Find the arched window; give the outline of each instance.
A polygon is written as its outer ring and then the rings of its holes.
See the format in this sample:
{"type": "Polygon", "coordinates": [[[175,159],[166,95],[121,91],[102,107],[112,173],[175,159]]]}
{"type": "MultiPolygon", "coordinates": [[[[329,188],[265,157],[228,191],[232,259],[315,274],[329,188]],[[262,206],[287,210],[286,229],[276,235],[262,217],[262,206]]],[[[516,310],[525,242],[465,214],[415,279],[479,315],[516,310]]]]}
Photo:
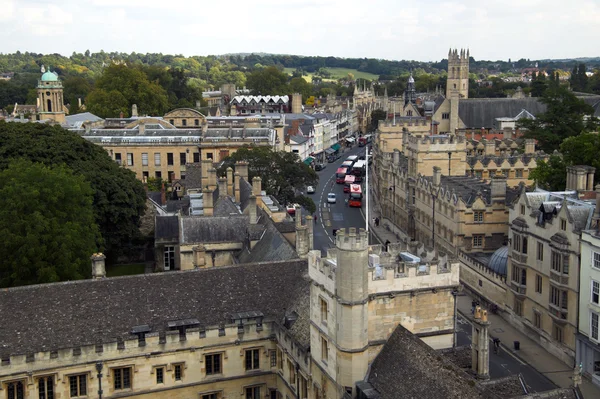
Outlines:
{"type": "Polygon", "coordinates": [[[47,112],[52,112],[52,102],[49,98],[47,101],[47,112]]]}

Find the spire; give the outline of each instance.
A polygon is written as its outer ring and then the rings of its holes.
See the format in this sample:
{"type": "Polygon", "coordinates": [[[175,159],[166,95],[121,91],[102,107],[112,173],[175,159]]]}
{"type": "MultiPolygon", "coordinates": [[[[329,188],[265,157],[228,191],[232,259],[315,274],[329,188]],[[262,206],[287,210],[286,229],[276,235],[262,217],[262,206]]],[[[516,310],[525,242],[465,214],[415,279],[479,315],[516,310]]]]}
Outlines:
{"type": "Polygon", "coordinates": [[[384,98],[388,98],[388,95],[387,86],[386,84],[384,91],[384,98]]]}

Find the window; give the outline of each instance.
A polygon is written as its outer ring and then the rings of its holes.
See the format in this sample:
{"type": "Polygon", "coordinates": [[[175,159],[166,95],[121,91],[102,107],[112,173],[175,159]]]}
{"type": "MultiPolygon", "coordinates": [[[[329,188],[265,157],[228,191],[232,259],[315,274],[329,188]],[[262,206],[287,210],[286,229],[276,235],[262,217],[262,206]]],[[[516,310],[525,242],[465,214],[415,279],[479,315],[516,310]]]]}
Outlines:
{"type": "Polygon", "coordinates": [[[475,248],[479,248],[483,247],[483,235],[474,235],[472,239],[473,241],[473,247],[475,248]]]}
{"type": "Polygon", "coordinates": [[[514,301],[514,310],[515,314],[519,316],[523,316],[523,301],[519,299],[515,298],[514,301]]]}
{"type": "Polygon", "coordinates": [[[308,382],[306,378],[305,378],[301,375],[299,375],[300,387],[300,398],[307,398],[308,396],[308,382]]]}
{"type": "Polygon", "coordinates": [[[143,180],[142,178],[143,183],[147,183],[149,177],[149,173],[150,172],[146,171],[141,172],[143,173],[143,180]]]}
{"type": "Polygon", "coordinates": [[[525,215],[525,205],[520,205],[520,213],[521,215],[525,215]]]}
{"type": "Polygon", "coordinates": [[[321,337],[321,358],[323,362],[327,362],[328,358],[328,342],[326,338],[325,337],[321,337]]]}
{"type": "Polygon", "coordinates": [[[295,385],[296,383],[296,373],[294,364],[288,359],[288,366],[289,380],[290,384],[295,385]]]}
{"type": "Polygon", "coordinates": [[[174,119],[170,119],[169,122],[171,125],[175,125],[175,123],[174,119]]]}
{"type": "Polygon", "coordinates": [[[283,368],[283,351],[279,349],[277,349],[277,361],[278,369],[282,370],[283,368]]]}
{"type": "Polygon", "coordinates": [[[271,350],[269,351],[270,367],[276,367],[277,365],[277,351],[275,350],[271,350]]]}
{"type": "Polygon", "coordinates": [[[256,387],[247,387],[246,390],[246,399],[260,399],[260,387],[254,386],[256,387]]]}
{"type": "Polygon", "coordinates": [[[484,212],[482,211],[474,211],[474,216],[473,216],[475,224],[476,223],[481,223],[483,222],[484,212]]]}
{"type": "Polygon", "coordinates": [[[127,153],[127,165],[129,166],[133,166],[134,164],[133,153],[127,153]]]}
{"type": "Polygon", "coordinates": [[[407,112],[407,116],[413,116],[413,112],[410,110],[408,111],[407,112]]]}
{"type": "Polygon", "coordinates": [[[148,166],[148,153],[142,153],[142,166],[148,166]]]}
{"type": "Polygon", "coordinates": [[[535,287],[535,292],[541,294],[542,292],[542,276],[538,274],[536,274],[535,287]]]}
{"type": "Polygon", "coordinates": [[[186,153],[185,152],[181,152],[183,153],[180,153],[180,165],[186,165],[187,161],[186,153]]]}
{"type": "Polygon", "coordinates": [[[121,153],[115,153],[115,161],[116,161],[118,165],[122,165],[122,162],[121,153]]]}
{"type": "Polygon", "coordinates": [[[7,399],[24,399],[24,385],[22,381],[17,381],[15,382],[9,382],[7,385],[7,399]]]}
{"type": "Polygon", "coordinates": [[[521,285],[526,286],[526,270],[525,268],[521,268],[513,264],[511,280],[521,285]]]}
{"type": "Polygon", "coordinates": [[[517,234],[513,234],[513,250],[527,255],[528,238],[517,234]]]}
{"type": "Polygon", "coordinates": [[[523,170],[521,169],[517,169],[516,172],[516,178],[523,178],[523,170]]]}
{"type": "Polygon", "coordinates": [[[327,324],[328,314],[328,304],[326,300],[322,298],[320,298],[320,309],[321,321],[323,324],[327,324]]]}
{"type": "Polygon", "coordinates": [[[211,159],[212,161],[213,157],[213,153],[207,153],[206,156],[207,154],[207,159],[211,159]]]}
{"type": "Polygon", "coordinates": [[[183,365],[181,364],[177,364],[173,366],[174,370],[174,375],[175,381],[180,381],[182,380],[183,372],[183,365]]]}
{"type": "Polygon", "coordinates": [[[592,265],[595,269],[596,268],[600,269],[600,253],[597,252],[593,252],[593,260],[592,265]]]}
{"type": "Polygon", "coordinates": [[[187,126],[187,120],[186,119],[182,119],[182,126],[187,126]]]}
{"type": "Polygon", "coordinates": [[[87,374],[81,374],[79,375],[74,375],[69,377],[70,397],[73,398],[87,396],[87,374]]]}
{"type": "Polygon", "coordinates": [[[448,113],[442,113],[442,119],[450,119],[450,114],[448,113]]]}
{"type": "Polygon", "coordinates": [[[534,318],[533,316],[534,326],[537,328],[541,328],[541,318],[542,316],[540,312],[534,311],[533,314],[534,318]]]}
{"type": "Polygon", "coordinates": [[[201,399],[220,399],[220,393],[216,392],[212,392],[214,393],[202,394],[200,395],[201,399]]]}
{"type": "Polygon", "coordinates": [[[175,269],[175,247],[173,246],[165,246],[164,249],[164,270],[170,270],[175,269]]]}
{"type": "Polygon", "coordinates": [[[538,242],[537,245],[537,260],[539,261],[543,261],[544,244],[542,242],[538,242]]]}
{"type": "Polygon", "coordinates": [[[564,309],[568,309],[568,292],[552,286],[550,288],[550,303],[556,307],[564,309]]]}
{"type": "Polygon", "coordinates": [[[553,250],[551,257],[551,266],[552,270],[558,273],[567,274],[569,273],[569,255],[564,255],[558,252],[553,250]]]}
{"type": "Polygon", "coordinates": [[[53,392],[54,384],[53,377],[42,377],[38,379],[38,394],[39,399],[54,399],[54,390],[53,392]]]}
{"type": "Polygon", "coordinates": [[[155,369],[156,377],[156,383],[159,384],[163,384],[164,382],[164,369],[163,367],[159,367],[155,369]]]}
{"type": "Polygon", "coordinates": [[[196,152],[197,153],[193,153],[193,162],[197,163],[200,162],[200,153],[196,152]]]}
{"type": "Polygon", "coordinates": [[[126,367],[124,368],[119,368],[113,369],[114,383],[114,390],[122,390],[131,388],[131,367],[126,367]]]}
{"type": "Polygon", "coordinates": [[[564,338],[563,335],[564,335],[563,328],[562,326],[555,324],[553,324],[552,335],[553,339],[557,341],[558,342],[563,343],[564,338]]]}
{"type": "Polygon", "coordinates": [[[597,305],[600,305],[600,282],[592,280],[591,283],[591,302],[597,305]]]}
{"type": "Polygon", "coordinates": [[[222,373],[222,354],[211,354],[205,356],[206,370],[206,375],[211,375],[218,374],[222,373]]]}
{"type": "Polygon", "coordinates": [[[567,224],[566,219],[561,219],[560,222],[560,228],[562,231],[566,231],[566,228],[567,224]]]}
{"type": "Polygon", "coordinates": [[[197,126],[199,126],[200,125],[199,120],[200,119],[195,119],[194,121],[194,125],[197,126]]]}
{"type": "Polygon", "coordinates": [[[590,316],[590,334],[591,338],[597,341],[599,340],[599,314],[591,311],[590,316]]]}
{"type": "Polygon", "coordinates": [[[260,368],[259,362],[260,356],[259,349],[251,349],[245,351],[245,369],[248,370],[255,370],[260,368]]]}
{"type": "Polygon", "coordinates": [[[154,153],[155,166],[160,166],[161,164],[161,154],[159,153],[154,153]]]}
{"type": "Polygon", "coordinates": [[[155,171],[155,178],[158,179],[162,179],[162,172],[160,171],[155,171]]]}
{"type": "Polygon", "coordinates": [[[167,165],[171,166],[174,165],[174,160],[173,153],[167,153],[167,165]]]}

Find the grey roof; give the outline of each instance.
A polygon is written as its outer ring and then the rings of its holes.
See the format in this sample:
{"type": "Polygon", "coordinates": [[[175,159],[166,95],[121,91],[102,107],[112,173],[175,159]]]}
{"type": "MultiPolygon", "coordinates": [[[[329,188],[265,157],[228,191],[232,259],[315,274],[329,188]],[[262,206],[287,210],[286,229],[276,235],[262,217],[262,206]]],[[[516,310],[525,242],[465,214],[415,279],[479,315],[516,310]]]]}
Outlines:
{"type": "Polygon", "coordinates": [[[248,217],[244,216],[238,216],[220,217],[214,216],[210,217],[204,216],[182,216],[181,221],[181,239],[180,244],[205,243],[234,242],[245,242],[248,236],[247,228],[248,224],[248,217]]]}
{"type": "Polygon", "coordinates": [[[237,206],[235,205],[230,197],[220,197],[222,198],[217,198],[216,202],[214,206],[213,213],[214,216],[221,216],[240,215],[241,213],[237,206]]]}
{"type": "Polygon", "coordinates": [[[180,210],[181,210],[183,214],[188,214],[189,210],[190,203],[190,199],[189,196],[185,196],[178,200],[168,200],[167,203],[166,208],[167,212],[172,213],[176,212],[180,210]]]}
{"type": "Polygon", "coordinates": [[[240,177],[240,205],[241,209],[245,209],[248,203],[249,199],[249,198],[252,194],[252,185],[243,178],[240,177]]]}
{"type": "MultiPolygon", "coordinates": [[[[469,206],[474,203],[478,196],[481,195],[486,204],[491,204],[491,185],[488,183],[476,177],[466,176],[447,176],[441,175],[441,186],[454,193],[464,201],[467,206],[469,206]]],[[[508,187],[506,191],[506,196],[505,200],[507,204],[511,203],[517,197],[519,192],[518,189],[508,187]]],[[[425,177],[426,180],[432,181],[433,177],[425,177]]]]}
{"type": "Polygon", "coordinates": [[[159,240],[172,241],[176,242],[179,238],[179,229],[178,216],[161,216],[157,215],[155,218],[155,240],[159,240]]]}
{"type": "Polygon", "coordinates": [[[147,192],[147,197],[158,204],[161,205],[162,200],[162,196],[160,191],[151,191],[147,192]]]}
{"type": "Polygon", "coordinates": [[[186,166],[186,170],[185,179],[179,181],[185,186],[187,190],[192,189],[202,189],[201,168],[201,163],[187,163],[186,166]]]}
{"type": "Polygon", "coordinates": [[[290,141],[292,141],[296,144],[302,144],[306,142],[309,138],[302,135],[291,135],[290,137],[289,135],[290,141]]]}
{"type": "Polygon", "coordinates": [[[131,327],[147,324],[154,333],[166,331],[168,321],[186,319],[197,319],[202,326],[213,326],[229,322],[232,313],[247,311],[259,311],[276,320],[282,320],[284,309],[292,309],[309,295],[309,285],[306,260],[295,259],[290,261],[243,265],[186,271],[140,275],[93,280],[86,280],[11,288],[0,291],[0,318],[4,321],[0,327],[0,356],[4,357],[10,354],[22,354],[110,342],[115,342],[119,338],[130,338],[131,327]]]}
{"type": "Polygon", "coordinates": [[[507,272],[508,248],[507,246],[503,246],[496,250],[492,255],[487,266],[491,270],[501,275],[506,276],[507,272]]]}
{"type": "Polygon", "coordinates": [[[89,112],[79,113],[80,114],[69,115],[65,116],[65,121],[68,126],[81,126],[82,123],[87,122],[94,122],[103,120],[103,119],[89,112]]]}
{"type": "Polygon", "coordinates": [[[448,361],[444,360],[438,353],[401,325],[398,325],[372,364],[368,377],[368,381],[380,394],[382,399],[411,398],[428,399],[451,398],[476,398],[481,397],[480,393],[474,386],[474,382],[468,378],[466,374],[448,361]]]}
{"type": "Polygon", "coordinates": [[[536,98],[528,98],[523,99],[501,98],[484,98],[462,99],[459,103],[459,117],[467,128],[490,128],[494,127],[495,119],[501,117],[516,117],[522,110],[526,110],[534,115],[544,112],[546,107],[536,98]]]}
{"type": "Polygon", "coordinates": [[[264,221],[264,233],[257,244],[251,249],[245,248],[239,256],[239,263],[247,263],[286,260],[297,258],[298,256],[295,250],[277,229],[264,211],[259,208],[260,221],[264,221]]]}
{"type": "Polygon", "coordinates": [[[295,222],[288,222],[284,221],[282,222],[274,223],[276,227],[280,233],[286,233],[295,232],[295,222]]]}

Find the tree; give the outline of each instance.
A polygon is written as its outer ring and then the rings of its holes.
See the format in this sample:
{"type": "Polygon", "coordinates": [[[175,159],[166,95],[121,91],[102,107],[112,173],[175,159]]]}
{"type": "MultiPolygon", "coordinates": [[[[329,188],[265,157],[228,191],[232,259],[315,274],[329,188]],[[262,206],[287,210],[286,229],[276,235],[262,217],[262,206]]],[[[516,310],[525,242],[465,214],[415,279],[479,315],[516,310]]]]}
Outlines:
{"type": "Polygon", "coordinates": [[[252,180],[256,175],[262,179],[262,186],[265,191],[276,198],[283,204],[294,202],[297,192],[303,192],[308,185],[316,186],[318,179],[316,172],[311,168],[303,163],[295,153],[273,151],[270,147],[249,147],[240,149],[224,160],[222,165],[219,170],[219,175],[225,175],[227,167],[234,168],[235,162],[242,161],[248,162],[249,166],[249,179],[252,180]]]}
{"type": "Polygon", "coordinates": [[[247,87],[252,90],[253,94],[258,95],[281,95],[289,92],[287,84],[288,75],[281,71],[276,67],[272,66],[266,68],[258,69],[252,72],[247,79],[247,87]]]}
{"type": "Polygon", "coordinates": [[[91,269],[90,256],[95,252],[101,239],[99,231],[95,221],[92,203],[93,190],[81,175],[76,175],[65,166],[48,167],[22,159],[13,162],[5,169],[0,172],[0,258],[0,287],[6,287],[80,279],[89,277],[91,269]]]}
{"type": "Polygon", "coordinates": [[[540,160],[537,164],[536,168],[531,172],[529,177],[537,183],[540,188],[551,190],[564,190],[566,182],[566,165],[561,155],[555,154],[549,157],[548,161],[540,160]]]}
{"type": "Polygon", "coordinates": [[[72,76],[64,79],[63,84],[64,89],[63,96],[66,103],[70,104],[69,114],[75,114],[79,112],[78,99],[84,99],[92,89],[92,85],[91,85],[89,80],[84,78],[80,76],[72,76]]]}
{"type": "Polygon", "coordinates": [[[524,135],[527,138],[532,138],[538,140],[538,146],[547,153],[550,153],[558,148],[564,139],[578,135],[583,132],[591,132],[598,128],[598,122],[597,118],[591,117],[586,119],[586,117],[594,114],[593,108],[577,97],[567,89],[559,86],[555,87],[553,86],[546,90],[540,100],[546,107],[546,112],[537,115],[536,119],[521,119],[518,123],[518,127],[527,130],[524,135]]]}
{"type": "Polygon", "coordinates": [[[109,92],[101,89],[95,89],[86,98],[86,109],[90,112],[102,118],[117,117],[119,116],[121,112],[126,116],[128,116],[130,111],[130,107],[129,103],[122,93],[116,90],[113,90],[109,92]]]}
{"type": "Polygon", "coordinates": [[[532,97],[542,97],[548,86],[546,82],[545,75],[541,72],[534,78],[535,75],[532,75],[531,92],[532,97]]]}
{"type": "Polygon", "coordinates": [[[385,120],[387,116],[385,111],[381,109],[378,109],[371,112],[371,126],[372,130],[376,130],[378,127],[380,119],[381,120],[385,120]]]}
{"type": "Polygon", "coordinates": [[[312,94],[313,89],[312,85],[307,82],[304,78],[300,77],[292,78],[289,84],[289,89],[291,93],[301,93],[302,97],[305,102],[312,94]]]}
{"type": "Polygon", "coordinates": [[[85,140],[75,133],[63,129],[59,127],[42,124],[20,124],[0,122],[0,170],[6,169],[12,160],[23,158],[49,166],[65,164],[77,174],[81,174],[93,189],[93,203],[95,219],[103,239],[103,245],[97,249],[105,251],[108,262],[112,262],[119,255],[127,251],[139,238],[139,221],[145,210],[146,195],[142,184],[131,171],[120,167],[111,159],[103,148],[85,140]]]}

